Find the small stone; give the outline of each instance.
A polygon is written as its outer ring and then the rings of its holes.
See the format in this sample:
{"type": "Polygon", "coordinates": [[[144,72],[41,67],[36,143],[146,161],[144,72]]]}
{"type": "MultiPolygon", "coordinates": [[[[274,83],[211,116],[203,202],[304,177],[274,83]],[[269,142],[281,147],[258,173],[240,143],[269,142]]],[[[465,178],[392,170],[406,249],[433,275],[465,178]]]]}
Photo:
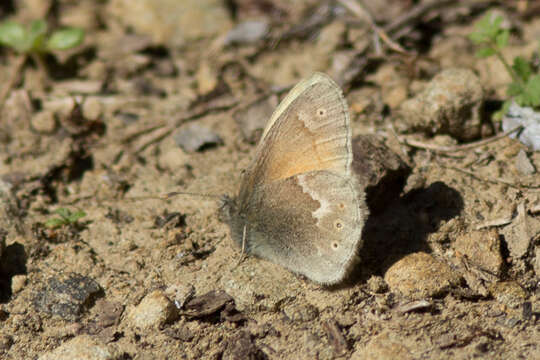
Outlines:
{"type": "Polygon", "coordinates": [[[411,171],[410,167],[393,151],[387,146],[381,138],[375,135],[358,135],[352,141],[353,160],[352,165],[353,171],[358,178],[361,184],[366,187],[366,201],[371,214],[375,214],[386,209],[387,204],[399,198],[407,177],[411,171]]]}
{"type": "Polygon", "coordinates": [[[519,135],[519,141],[534,151],[540,151],[540,112],[535,112],[531,107],[521,107],[515,103],[512,104],[503,118],[502,125],[503,131],[508,131],[518,126],[523,126],[523,130],[517,133],[509,134],[512,139],[519,135]]]}
{"type": "Polygon", "coordinates": [[[11,289],[13,294],[20,292],[25,286],[27,282],[27,276],[25,275],[14,275],[11,280],[11,289]]]}
{"type": "Polygon", "coordinates": [[[499,234],[496,229],[473,231],[462,235],[457,238],[454,244],[454,249],[465,256],[472,263],[482,269],[498,276],[500,273],[503,265],[503,261],[501,253],[501,243],[499,234]]]}
{"type": "Polygon", "coordinates": [[[261,40],[265,37],[268,32],[269,28],[268,22],[264,20],[249,20],[241,23],[227,33],[224,41],[225,45],[242,44],[252,44],[257,42],[261,40]]]}
{"type": "Polygon", "coordinates": [[[535,256],[533,264],[533,267],[536,274],[537,278],[540,278],[540,246],[536,246],[538,247],[535,247],[535,256]]]}
{"type": "Polygon", "coordinates": [[[225,32],[232,26],[229,12],[225,3],[220,0],[140,0],[136,1],[128,0],[111,0],[107,6],[108,21],[117,22],[139,34],[148,34],[156,44],[167,44],[173,46],[182,45],[188,41],[203,38],[209,38],[225,32]]]}
{"type": "Polygon", "coordinates": [[[524,150],[520,150],[517,156],[516,155],[515,164],[516,170],[523,175],[533,175],[536,171],[532,163],[524,150]]]}
{"type": "Polygon", "coordinates": [[[515,259],[519,259],[525,257],[533,239],[533,235],[531,233],[531,227],[528,223],[528,217],[525,206],[525,201],[521,201],[516,208],[517,216],[513,218],[510,224],[502,229],[500,231],[506,241],[510,255],[515,259]]]}
{"type": "Polygon", "coordinates": [[[75,359],[94,360],[114,360],[119,358],[111,348],[99,342],[93,337],[89,335],[82,335],[69,340],[52,351],[44,354],[39,357],[38,360],[71,360],[75,359]]]}
{"type": "Polygon", "coordinates": [[[294,303],[284,308],[284,313],[291,321],[296,322],[307,322],[316,319],[319,313],[318,309],[314,306],[310,304],[302,305],[296,304],[294,303]]]}
{"type": "Polygon", "coordinates": [[[165,295],[173,302],[178,309],[182,308],[186,302],[192,298],[195,292],[195,288],[191,285],[186,285],[178,283],[179,284],[174,284],[169,286],[165,291],[165,295]]]}
{"type": "Polygon", "coordinates": [[[218,75],[215,69],[207,62],[203,60],[200,65],[195,77],[197,81],[197,90],[200,95],[205,95],[209,93],[217,87],[218,83],[218,75]]]}
{"type": "Polygon", "coordinates": [[[376,275],[372,276],[368,279],[367,284],[369,291],[373,292],[374,293],[383,293],[388,290],[388,286],[384,280],[381,276],[374,276],[376,275]]]}
{"type": "Polygon", "coordinates": [[[403,258],[391,266],[387,271],[384,277],[391,290],[399,292],[405,296],[414,299],[439,296],[445,293],[452,287],[456,285],[460,282],[460,277],[446,264],[436,259],[432,256],[426,253],[419,252],[408,255],[403,258]]]}
{"type": "Polygon", "coordinates": [[[129,312],[128,318],[132,326],[140,329],[155,328],[160,327],[176,319],[178,315],[177,309],[174,305],[165,295],[162,291],[157,290],[145,296],[139,304],[129,312]]]}
{"type": "Polygon", "coordinates": [[[253,261],[245,261],[233,270],[225,273],[221,280],[221,285],[226,292],[234,298],[237,308],[241,311],[247,310],[252,311],[278,311],[280,306],[289,299],[294,299],[300,294],[300,290],[295,279],[293,274],[279,266],[267,262],[253,261]]]}
{"type": "Polygon", "coordinates": [[[399,104],[400,105],[406,100],[408,93],[406,84],[398,84],[398,85],[389,89],[383,93],[383,101],[392,109],[398,108],[399,104]]]}
{"type": "Polygon", "coordinates": [[[101,102],[98,98],[94,97],[90,97],[86,99],[85,99],[82,105],[82,109],[84,118],[90,120],[97,120],[101,116],[103,109],[102,103],[101,102]]]}
{"type": "Polygon", "coordinates": [[[53,112],[48,110],[44,110],[37,113],[32,117],[31,123],[33,129],[40,133],[47,134],[51,133],[55,130],[56,126],[56,120],[53,112]]]}
{"type": "Polygon", "coordinates": [[[80,274],[71,273],[47,279],[47,285],[36,294],[33,301],[35,307],[40,311],[50,314],[59,316],[67,320],[76,321],[96,298],[103,294],[103,290],[97,282],[91,278],[80,274]]]}
{"type": "Polygon", "coordinates": [[[481,134],[484,93],[479,79],[470,69],[451,68],[440,73],[426,86],[425,90],[413,98],[404,102],[400,108],[400,114],[404,122],[405,130],[421,130],[431,135],[440,134],[448,134],[459,140],[468,141],[478,138],[481,134]]]}
{"type": "Polygon", "coordinates": [[[209,129],[197,123],[193,123],[186,126],[181,129],[174,134],[174,139],[177,145],[185,151],[189,153],[202,150],[206,148],[222,144],[223,142],[221,138],[215,133],[209,129]]]}
{"type": "Polygon", "coordinates": [[[402,341],[391,339],[389,333],[384,333],[379,335],[370,341],[366,346],[355,351],[351,356],[351,360],[376,359],[390,359],[411,360],[414,358],[408,348],[400,343],[402,341]]]}
{"type": "Polygon", "coordinates": [[[528,297],[526,292],[517,282],[513,281],[506,281],[504,282],[494,283],[489,289],[492,296],[499,302],[511,308],[515,308],[519,307],[522,303],[526,301],[528,297]]]}
{"type": "Polygon", "coordinates": [[[278,104],[277,96],[273,95],[269,97],[265,97],[254,102],[245,107],[234,112],[233,117],[239,128],[245,140],[253,144],[257,142],[262,134],[266,124],[269,120],[271,116],[278,104]]]}

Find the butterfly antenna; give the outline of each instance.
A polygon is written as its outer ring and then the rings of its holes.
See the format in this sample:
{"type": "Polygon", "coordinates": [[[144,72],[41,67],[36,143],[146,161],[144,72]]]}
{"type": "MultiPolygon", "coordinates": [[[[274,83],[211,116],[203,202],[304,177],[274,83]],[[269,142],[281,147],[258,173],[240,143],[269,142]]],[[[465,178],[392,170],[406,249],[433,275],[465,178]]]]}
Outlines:
{"type": "Polygon", "coordinates": [[[245,247],[246,239],[247,227],[245,224],[243,228],[242,244],[241,253],[239,258],[238,261],[234,267],[235,268],[240,265],[241,262],[243,261],[245,252],[245,247]]]}
{"type": "Polygon", "coordinates": [[[175,196],[181,195],[196,196],[209,198],[216,199],[220,199],[221,197],[220,195],[210,194],[201,193],[181,192],[169,192],[171,193],[164,194],[161,198],[168,199],[169,199],[175,196]]]}
{"type": "Polygon", "coordinates": [[[202,197],[213,199],[220,199],[221,197],[222,196],[211,194],[198,193],[182,192],[171,192],[164,194],[155,196],[149,195],[151,196],[137,196],[125,198],[127,200],[146,200],[150,199],[163,200],[168,200],[175,196],[182,195],[202,197]]]}

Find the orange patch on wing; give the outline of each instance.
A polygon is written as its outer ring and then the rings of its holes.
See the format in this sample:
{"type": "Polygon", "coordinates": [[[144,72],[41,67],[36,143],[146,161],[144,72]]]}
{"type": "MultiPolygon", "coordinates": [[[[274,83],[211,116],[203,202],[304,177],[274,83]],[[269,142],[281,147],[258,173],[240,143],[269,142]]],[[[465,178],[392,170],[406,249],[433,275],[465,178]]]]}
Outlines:
{"type": "Polygon", "coordinates": [[[302,153],[289,151],[283,154],[277,159],[270,159],[267,174],[269,180],[278,180],[287,178],[295,175],[318,170],[328,170],[342,166],[342,159],[336,159],[338,155],[337,149],[327,145],[317,145],[313,143],[311,145],[312,150],[302,153]]]}

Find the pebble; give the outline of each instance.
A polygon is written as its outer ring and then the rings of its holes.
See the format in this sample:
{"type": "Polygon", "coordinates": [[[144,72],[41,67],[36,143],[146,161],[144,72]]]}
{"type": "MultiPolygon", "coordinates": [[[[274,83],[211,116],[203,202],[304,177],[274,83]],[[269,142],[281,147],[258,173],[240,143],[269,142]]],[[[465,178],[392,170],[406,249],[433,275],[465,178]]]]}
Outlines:
{"type": "Polygon", "coordinates": [[[532,108],[526,107],[521,107],[513,102],[503,119],[502,124],[503,131],[508,131],[520,125],[524,127],[524,129],[518,133],[514,133],[509,135],[512,139],[519,135],[519,141],[534,151],[540,151],[540,112],[535,112],[532,108]]]}
{"type": "Polygon", "coordinates": [[[528,157],[525,151],[523,149],[518,152],[518,153],[515,160],[515,165],[516,169],[520,174],[528,176],[529,175],[533,175],[536,171],[531,161],[528,157]]]}
{"type": "Polygon", "coordinates": [[[85,99],[82,105],[82,111],[85,119],[92,120],[97,120],[99,119],[101,115],[103,110],[103,106],[101,102],[98,98],[94,97],[90,97],[86,99],[85,99]]]}
{"type": "Polygon", "coordinates": [[[159,327],[176,319],[178,315],[176,307],[165,295],[162,291],[157,290],[146,295],[140,303],[130,311],[128,317],[130,324],[134,327],[143,329],[159,327]]]}
{"type": "Polygon", "coordinates": [[[368,279],[367,284],[369,291],[375,293],[383,293],[388,290],[388,286],[384,280],[381,276],[374,276],[376,275],[372,276],[368,279]]]}
{"type": "Polygon", "coordinates": [[[502,269],[504,262],[501,253],[501,243],[499,234],[496,229],[492,229],[488,230],[472,231],[458,237],[454,243],[454,249],[467,257],[467,259],[480,268],[495,275],[499,275],[502,269]]]}
{"type": "Polygon", "coordinates": [[[33,116],[31,120],[32,128],[39,133],[46,134],[50,134],[55,130],[57,123],[53,112],[49,110],[44,110],[37,113],[33,116]]]}
{"type": "Polygon", "coordinates": [[[257,42],[263,39],[267,34],[269,29],[269,25],[267,21],[263,20],[250,20],[241,23],[227,33],[224,41],[225,45],[242,44],[252,44],[257,42]]]}
{"type": "Polygon", "coordinates": [[[107,10],[110,19],[132,29],[136,33],[150,35],[154,43],[175,46],[184,44],[188,41],[203,38],[209,38],[222,33],[232,27],[232,22],[225,3],[220,0],[139,0],[135,2],[131,0],[111,0],[108,5],[107,10]]]}
{"type": "Polygon", "coordinates": [[[526,256],[530,247],[534,237],[531,225],[529,221],[524,200],[517,205],[516,209],[517,215],[513,218],[511,223],[499,231],[504,236],[511,256],[515,259],[519,259],[526,256]]]}
{"type": "Polygon", "coordinates": [[[409,298],[414,299],[422,299],[428,297],[432,297],[439,296],[445,293],[452,287],[458,284],[460,280],[459,275],[455,272],[446,264],[436,259],[431,255],[422,252],[418,252],[406,256],[391,266],[387,271],[384,278],[392,291],[396,291],[409,298]]]}
{"type": "Polygon", "coordinates": [[[179,283],[169,286],[165,291],[165,295],[173,302],[178,309],[181,309],[187,301],[191,299],[195,293],[195,288],[191,285],[186,285],[179,283]]]}
{"type": "Polygon", "coordinates": [[[484,92],[478,77],[469,69],[452,68],[443,71],[435,76],[422,92],[411,99],[404,102],[399,109],[405,129],[410,131],[421,130],[431,135],[440,134],[448,134],[459,140],[466,141],[474,140],[481,135],[484,92]]]}
{"type": "Polygon", "coordinates": [[[89,277],[75,273],[71,273],[66,275],[60,275],[48,279],[46,285],[36,293],[34,298],[33,303],[37,310],[50,314],[59,316],[65,320],[76,321],[86,310],[87,306],[93,302],[92,300],[100,296],[104,291],[95,280],[89,277]]]}
{"type": "Polygon", "coordinates": [[[71,360],[75,359],[94,360],[113,360],[119,358],[111,348],[99,342],[93,337],[89,335],[81,335],[66,342],[55,349],[40,356],[37,360],[71,360]]]}
{"type": "Polygon", "coordinates": [[[244,139],[248,142],[254,144],[258,141],[267,123],[278,104],[277,96],[274,95],[262,98],[234,112],[233,117],[241,132],[244,139]]]}
{"type": "Polygon", "coordinates": [[[538,247],[535,247],[535,256],[533,264],[533,267],[537,277],[538,278],[540,279],[540,246],[536,246],[538,247]]]}
{"type": "Polygon", "coordinates": [[[319,314],[318,309],[314,306],[310,304],[297,304],[293,303],[285,307],[284,310],[285,315],[293,322],[306,322],[311,321],[317,318],[319,314]]]}
{"type": "Polygon", "coordinates": [[[391,149],[385,144],[383,139],[376,135],[369,134],[356,136],[352,141],[353,160],[352,164],[352,168],[360,183],[366,187],[366,195],[368,206],[371,214],[375,214],[386,209],[387,205],[399,197],[404,183],[411,170],[409,166],[391,149]]]}
{"type": "Polygon", "coordinates": [[[13,294],[15,294],[19,292],[26,286],[27,280],[27,276],[25,275],[14,275],[11,280],[11,289],[13,294]]]}
{"type": "Polygon", "coordinates": [[[234,298],[238,311],[278,311],[281,305],[290,299],[294,299],[300,295],[301,291],[298,285],[298,281],[293,274],[277,265],[266,262],[254,258],[245,260],[244,262],[233,270],[225,273],[221,280],[221,286],[228,294],[234,298]]]}
{"type": "Polygon", "coordinates": [[[197,123],[192,123],[182,128],[175,133],[173,137],[177,145],[187,152],[190,153],[201,150],[208,147],[222,144],[223,140],[213,131],[197,123]]]}

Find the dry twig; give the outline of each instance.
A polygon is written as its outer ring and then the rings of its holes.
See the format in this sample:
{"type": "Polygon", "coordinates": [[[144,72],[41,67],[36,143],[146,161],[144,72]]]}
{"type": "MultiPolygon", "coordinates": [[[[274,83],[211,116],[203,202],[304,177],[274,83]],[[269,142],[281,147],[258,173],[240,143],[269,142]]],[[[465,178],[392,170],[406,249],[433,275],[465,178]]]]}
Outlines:
{"type": "Polygon", "coordinates": [[[494,136],[489,138],[466,144],[462,145],[452,146],[448,147],[435,145],[424,143],[419,141],[400,138],[400,142],[406,145],[413,147],[432,151],[438,153],[451,153],[473,149],[490,143],[501,139],[515,132],[521,131],[524,127],[520,125],[516,127],[494,136]]]}
{"type": "Polygon", "coordinates": [[[383,40],[391,49],[397,52],[404,54],[409,54],[409,52],[400,45],[391,39],[391,37],[387,34],[385,30],[378,26],[375,22],[372,16],[367,9],[361,2],[353,0],[338,0],[342,5],[354,14],[360,18],[366,19],[370,24],[379,38],[383,40]]]}

